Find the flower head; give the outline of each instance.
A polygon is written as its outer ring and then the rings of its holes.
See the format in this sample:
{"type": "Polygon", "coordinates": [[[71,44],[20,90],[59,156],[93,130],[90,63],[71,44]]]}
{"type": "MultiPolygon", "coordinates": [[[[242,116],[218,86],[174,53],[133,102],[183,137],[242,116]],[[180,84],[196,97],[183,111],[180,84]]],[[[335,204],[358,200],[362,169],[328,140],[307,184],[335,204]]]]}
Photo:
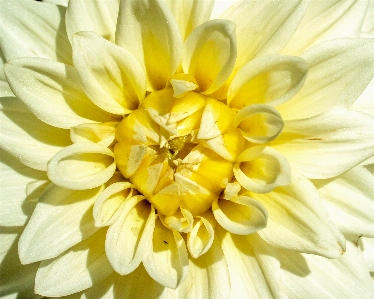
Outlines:
{"type": "Polygon", "coordinates": [[[1,147],[4,152],[4,170],[9,173],[9,184],[4,189],[16,198],[1,200],[1,224],[9,228],[10,235],[4,244],[8,247],[22,230],[17,245],[3,250],[21,261],[8,270],[13,273],[3,294],[16,292],[10,283],[25,273],[27,278],[22,290],[30,297],[29,286],[35,283],[35,294],[54,297],[81,293],[82,297],[147,298],[173,298],[300,297],[319,298],[325,294],[336,297],[373,296],[374,287],[358,247],[360,237],[374,237],[373,175],[368,169],[374,155],[374,118],[361,110],[363,103],[373,107],[372,91],[368,91],[356,102],[374,77],[374,38],[358,38],[368,6],[365,1],[337,1],[332,5],[306,1],[238,1],[219,18],[211,18],[214,1],[180,1],[156,0],[88,1],[70,0],[67,7],[44,3],[2,0],[0,36],[1,50],[5,58],[3,93],[0,121],[3,130],[1,147]],[[342,277],[338,280],[330,277],[329,272],[342,277]]]}

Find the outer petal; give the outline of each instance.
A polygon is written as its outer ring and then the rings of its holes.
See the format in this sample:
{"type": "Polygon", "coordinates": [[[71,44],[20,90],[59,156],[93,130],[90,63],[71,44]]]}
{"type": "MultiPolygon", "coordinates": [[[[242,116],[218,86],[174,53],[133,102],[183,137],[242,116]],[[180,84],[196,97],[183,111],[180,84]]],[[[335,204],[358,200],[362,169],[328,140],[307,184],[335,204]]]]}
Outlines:
{"type": "Polygon", "coordinates": [[[288,44],[282,52],[286,54],[294,55],[298,55],[310,47],[323,41],[346,37],[358,37],[360,32],[361,28],[367,9],[369,1],[355,0],[331,0],[327,1],[311,1],[305,16],[294,34],[288,44]]]}
{"type": "Polygon", "coordinates": [[[374,154],[374,119],[365,114],[344,109],[335,109],[320,114],[315,117],[292,121],[286,121],[283,132],[274,143],[273,147],[286,157],[292,168],[298,171],[309,178],[322,179],[329,178],[340,174],[350,169],[354,166],[366,160],[374,154]]]}
{"type": "Polygon", "coordinates": [[[368,238],[362,237],[364,238],[360,238],[358,242],[361,250],[366,264],[368,268],[371,273],[372,278],[373,277],[374,271],[374,239],[372,238],[368,238]]]}
{"type": "Polygon", "coordinates": [[[13,96],[13,94],[7,81],[5,75],[4,70],[5,58],[1,50],[1,46],[0,49],[0,97],[8,97],[13,96]]]}
{"type": "Polygon", "coordinates": [[[186,41],[182,65],[184,72],[194,76],[203,94],[210,94],[218,90],[229,77],[233,69],[236,58],[236,48],[235,23],[225,20],[213,20],[203,24],[192,33],[186,41]]]}
{"type": "Polygon", "coordinates": [[[374,223],[373,219],[374,211],[374,201],[373,197],[374,191],[374,176],[368,170],[361,166],[359,166],[346,172],[334,179],[327,181],[323,180],[313,182],[318,189],[320,196],[324,199],[323,203],[333,221],[345,235],[349,235],[370,237],[374,237],[374,223]]]}
{"type": "Polygon", "coordinates": [[[187,0],[183,1],[165,0],[167,4],[172,12],[177,22],[182,36],[184,40],[188,37],[193,30],[201,24],[209,20],[213,7],[215,0],[187,0]]]}
{"type": "Polygon", "coordinates": [[[258,55],[275,54],[279,52],[287,43],[299,24],[307,8],[309,1],[288,0],[286,1],[258,1],[254,0],[250,1],[243,0],[238,2],[225,12],[221,18],[231,20],[237,24],[237,30],[238,57],[235,69],[238,69],[258,55]]]}
{"type": "Polygon", "coordinates": [[[93,205],[103,188],[99,188],[82,191],[75,191],[64,189],[51,183],[43,193],[19,241],[19,253],[22,263],[26,264],[55,257],[79,242],[87,238],[97,231],[94,225],[94,220],[92,214],[92,209],[93,205]]]}
{"type": "Polygon", "coordinates": [[[356,246],[348,242],[347,245],[347,251],[343,256],[338,259],[328,259],[314,255],[293,253],[288,251],[279,251],[281,264],[282,276],[287,295],[291,298],[301,298],[305,299],[324,298],[374,298],[374,285],[361,254],[356,246]]]}
{"type": "Polygon", "coordinates": [[[373,117],[374,117],[374,100],[373,102],[374,96],[374,77],[372,80],[361,95],[360,96],[353,104],[350,108],[364,113],[365,113],[373,117]]]}
{"type": "Polygon", "coordinates": [[[58,61],[69,64],[71,64],[71,48],[66,34],[64,18],[66,9],[65,7],[25,0],[16,1],[10,0],[2,0],[0,3],[0,41],[1,49],[7,61],[14,58],[21,57],[41,57],[58,61]]]}
{"type": "Polygon", "coordinates": [[[364,21],[361,31],[362,31],[362,33],[372,36],[374,35],[374,2],[372,1],[370,1],[369,5],[364,21]]]}
{"type": "Polygon", "coordinates": [[[150,90],[159,90],[166,86],[168,78],[174,74],[180,62],[182,53],[182,41],[177,24],[172,14],[164,1],[158,0],[153,1],[147,0],[121,0],[120,9],[117,25],[116,36],[116,44],[124,48],[133,54],[144,67],[147,74],[149,86],[150,90]]]}
{"type": "Polygon", "coordinates": [[[0,270],[0,297],[8,299],[23,298],[27,299],[36,298],[40,298],[40,296],[34,293],[34,284],[36,272],[40,263],[34,263],[26,266],[21,264],[18,255],[17,246],[18,238],[22,231],[23,227],[9,228],[0,227],[0,261],[1,265],[0,270]]]}
{"type": "Polygon", "coordinates": [[[69,128],[84,123],[111,121],[111,115],[98,108],[87,98],[83,92],[78,75],[73,67],[59,63],[44,59],[36,58],[20,58],[13,60],[5,66],[5,72],[9,83],[15,95],[21,99],[36,116],[44,122],[53,126],[64,128],[69,128]]]}
{"type": "Polygon", "coordinates": [[[0,149],[1,158],[0,167],[1,184],[0,185],[0,225],[9,226],[23,226],[34,209],[41,190],[43,190],[47,181],[46,173],[32,169],[22,164],[9,154],[0,149]]]}
{"type": "Polygon", "coordinates": [[[266,228],[257,233],[268,243],[274,246],[300,252],[306,252],[321,255],[330,258],[340,257],[345,252],[345,241],[343,236],[337,228],[333,224],[329,218],[323,207],[317,191],[310,181],[295,173],[293,173],[291,184],[284,187],[280,187],[269,193],[263,195],[251,193],[252,197],[258,199],[267,209],[269,216],[266,228]]]}
{"type": "Polygon", "coordinates": [[[48,165],[48,177],[56,184],[67,189],[78,190],[83,190],[97,187],[107,182],[113,175],[116,169],[116,165],[113,152],[109,149],[99,144],[91,143],[78,143],[65,148],[55,155],[48,165]]]}
{"type": "Polygon", "coordinates": [[[146,79],[142,68],[132,54],[120,47],[109,42],[92,32],[81,32],[74,35],[73,42],[73,58],[75,67],[81,80],[83,89],[88,97],[99,107],[108,112],[121,115],[129,113],[138,107],[140,101],[144,98],[146,90],[146,79]]]}
{"type": "Polygon", "coordinates": [[[1,111],[0,116],[1,140],[0,147],[18,159],[24,164],[35,169],[42,170],[46,170],[48,161],[60,150],[71,143],[69,137],[69,131],[49,126],[38,119],[31,113],[23,103],[16,98],[0,98],[1,111]]]}
{"type": "Polygon", "coordinates": [[[68,6],[66,13],[66,29],[70,42],[74,33],[81,31],[93,31],[110,41],[114,42],[115,38],[116,20],[117,20],[119,5],[119,0],[92,0],[88,1],[82,0],[70,0],[68,6]]]}
{"type": "Polygon", "coordinates": [[[231,285],[231,299],[248,298],[254,298],[258,299],[265,298],[287,298],[283,289],[283,283],[281,277],[280,264],[274,256],[277,250],[265,242],[256,234],[248,236],[237,236],[232,234],[220,232],[221,242],[224,253],[227,260],[230,275],[231,285]]]}
{"type": "Polygon", "coordinates": [[[312,48],[301,56],[309,63],[309,71],[307,79],[302,89],[289,101],[278,107],[281,114],[284,119],[294,119],[314,116],[333,107],[339,106],[349,108],[356,100],[365,89],[374,76],[374,39],[340,39],[323,43],[312,48]]]}
{"type": "Polygon", "coordinates": [[[104,244],[106,229],[101,229],[94,235],[73,247],[60,256],[54,259],[42,262],[36,276],[35,285],[35,292],[44,296],[58,297],[67,295],[81,291],[86,289],[109,276],[114,271],[106,258],[104,244]]]}

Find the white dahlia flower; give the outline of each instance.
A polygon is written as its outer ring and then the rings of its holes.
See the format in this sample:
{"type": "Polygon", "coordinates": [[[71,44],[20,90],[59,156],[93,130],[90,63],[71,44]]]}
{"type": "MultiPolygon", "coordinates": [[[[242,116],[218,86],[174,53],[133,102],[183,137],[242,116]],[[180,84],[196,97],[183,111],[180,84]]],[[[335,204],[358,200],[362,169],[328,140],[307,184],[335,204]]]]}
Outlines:
{"type": "Polygon", "coordinates": [[[95,298],[374,298],[374,283],[369,271],[374,271],[374,177],[372,172],[374,160],[374,73],[373,3],[365,0],[259,1],[223,1],[203,0],[78,0],[63,1],[0,0],[1,96],[0,293],[0,298],[39,298],[44,297],[95,298]]]}

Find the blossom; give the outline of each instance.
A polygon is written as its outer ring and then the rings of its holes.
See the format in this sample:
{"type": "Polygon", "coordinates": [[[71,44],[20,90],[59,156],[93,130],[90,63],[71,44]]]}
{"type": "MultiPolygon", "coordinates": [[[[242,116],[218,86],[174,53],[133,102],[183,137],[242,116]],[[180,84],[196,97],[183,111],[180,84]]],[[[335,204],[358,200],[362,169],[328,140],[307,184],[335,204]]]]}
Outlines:
{"type": "Polygon", "coordinates": [[[238,1],[219,17],[211,17],[214,1],[112,0],[84,1],[70,0],[67,7],[49,3],[1,0],[0,46],[5,63],[2,84],[1,142],[4,179],[1,200],[2,249],[1,294],[25,297],[43,296],[56,297],[71,295],[83,298],[301,298],[370,298],[374,296],[374,287],[368,271],[373,271],[370,255],[374,228],[374,178],[371,170],[374,154],[374,120],[370,110],[373,106],[374,45],[371,22],[363,19],[373,6],[365,1],[310,2],[306,1],[238,1]]]}

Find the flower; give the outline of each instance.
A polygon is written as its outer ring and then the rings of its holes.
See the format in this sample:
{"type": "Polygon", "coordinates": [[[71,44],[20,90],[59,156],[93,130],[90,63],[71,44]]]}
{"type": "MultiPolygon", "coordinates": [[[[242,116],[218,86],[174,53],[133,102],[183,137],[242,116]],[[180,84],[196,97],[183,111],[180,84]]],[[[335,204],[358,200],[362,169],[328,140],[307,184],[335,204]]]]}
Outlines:
{"type": "MultiPolygon", "coordinates": [[[[238,1],[219,18],[210,19],[214,1],[172,1],[154,0],[86,1],[70,0],[67,7],[38,2],[1,0],[0,42],[2,54],[7,62],[4,67],[6,80],[2,81],[1,142],[4,178],[1,200],[2,249],[1,294],[25,297],[78,295],[84,298],[253,298],[324,298],[370,298],[374,296],[374,286],[364,259],[369,260],[374,229],[373,212],[374,177],[370,170],[374,154],[374,118],[363,107],[373,108],[372,80],[374,75],[373,38],[358,38],[369,4],[363,1],[338,1],[325,3],[302,1],[238,1]]],[[[363,26],[370,35],[370,22],[363,26]]]]}

